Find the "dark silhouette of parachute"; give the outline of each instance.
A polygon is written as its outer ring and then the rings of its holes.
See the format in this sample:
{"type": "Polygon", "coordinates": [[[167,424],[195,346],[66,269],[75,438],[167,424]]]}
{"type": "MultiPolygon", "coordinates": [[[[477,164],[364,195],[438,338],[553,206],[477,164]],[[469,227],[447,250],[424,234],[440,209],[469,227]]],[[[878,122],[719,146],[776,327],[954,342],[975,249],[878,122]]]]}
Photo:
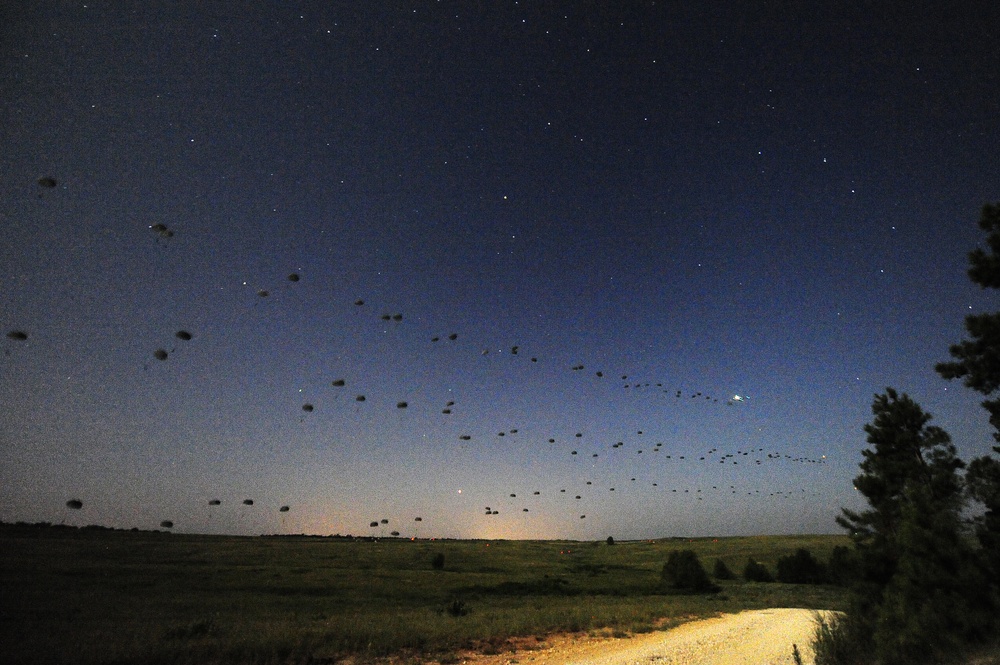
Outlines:
{"type": "Polygon", "coordinates": [[[78,510],[82,508],[83,504],[81,500],[77,499],[71,499],[66,502],[66,506],[71,509],[78,510]]]}
{"type": "Polygon", "coordinates": [[[314,410],[314,406],[310,403],[307,403],[302,405],[302,410],[308,413],[312,412],[314,410]]]}
{"type": "Polygon", "coordinates": [[[296,282],[300,281],[300,275],[296,273],[290,273],[287,277],[288,280],[292,282],[296,282]]]}
{"type": "Polygon", "coordinates": [[[57,182],[54,178],[47,176],[37,179],[37,184],[42,187],[50,189],[57,187],[57,182]]]}
{"type": "Polygon", "coordinates": [[[21,330],[11,330],[6,335],[9,339],[17,341],[24,341],[28,339],[28,334],[21,330]]]}
{"type": "Polygon", "coordinates": [[[289,506],[285,505],[279,508],[279,512],[289,512],[290,509],[289,506]]]}
{"type": "Polygon", "coordinates": [[[161,223],[157,223],[149,227],[152,231],[162,238],[168,239],[174,236],[174,232],[165,225],[161,223]]]}
{"type": "Polygon", "coordinates": [[[217,499],[213,499],[208,502],[208,505],[213,506],[221,505],[221,500],[217,499]]]}
{"type": "Polygon", "coordinates": [[[332,386],[337,387],[341,387],[345,386],[345,380],[343,379],[339,379],[332,381],[332,386]]]}
{"type": "Polygon", "coordinates": [[[254,505],[254,500],[250,499],[244,499],[243,502],[244,506],[245,505],[251,506],[254,505]]]}
{"type": "Polygon", "coordinates": [[[165,520],[160,523],[160,526],[164,528],[169,529],[173,528],[174,524],[171,520],[165,520]]]}
{"type": "Polygon", "coordinates": [[[168,357],[168,353],[165,349],[159,348],[153,354],[156,359],[161,361],[165,361],[168,357]]]}
{"type": "Polygon", "coordinates": [[[189,341],[194,337],[191,333],[185,330],[180,330],[175,333],[175,336],[182,341],[189,341]]]}

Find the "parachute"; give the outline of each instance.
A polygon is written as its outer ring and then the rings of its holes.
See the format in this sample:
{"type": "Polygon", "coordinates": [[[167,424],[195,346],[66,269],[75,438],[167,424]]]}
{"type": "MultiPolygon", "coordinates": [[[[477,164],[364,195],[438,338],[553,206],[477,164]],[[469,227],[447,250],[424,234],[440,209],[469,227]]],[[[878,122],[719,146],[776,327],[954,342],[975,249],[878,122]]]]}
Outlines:
{"type": "Polygon", "coordinates": [[[149,227],[152,231],[161,237],[167,239],[171,238],[173,236],[173,232],[165,225],[161,223],[157,223],[149,227]]]}
{"type": "Polygon", "coordinates": [[[66,502],[66,506],[72,509],[77,510],[81,509],[83,507],[83,503],[78,499],[71,499],[66,502]]]}

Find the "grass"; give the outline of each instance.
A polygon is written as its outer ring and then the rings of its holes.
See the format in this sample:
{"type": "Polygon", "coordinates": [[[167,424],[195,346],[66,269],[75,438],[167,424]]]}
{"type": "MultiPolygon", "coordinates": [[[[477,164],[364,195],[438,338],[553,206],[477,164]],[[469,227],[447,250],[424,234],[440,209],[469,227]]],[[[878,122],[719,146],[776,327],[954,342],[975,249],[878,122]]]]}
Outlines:
{"type": "Polygon", "coordinates": [[[413,541],[389,538],[378,541],[300,537],[254,538],[9,526],[0,527],[1,640],[7,663],[285,663],[388,656],[441,657],[462,649],[503,650],[510,639],[570,631],[620,635],[646,631],[721,612],[770,607],[844,609],[845,593],[835,587],[721,582],[722,592],[711,596],[664,595],[659,586],[662,565],[672,549],[694,549],[708,569],[720,557],[735,571],[751,556],[773,570],[776,559],[805,546],[821,561],[847,539],[835,536],[788,536],[605,543],[553,541],[413,541]],[[435,554],[445,554],[443,570],[432,568],[435,554]]]}

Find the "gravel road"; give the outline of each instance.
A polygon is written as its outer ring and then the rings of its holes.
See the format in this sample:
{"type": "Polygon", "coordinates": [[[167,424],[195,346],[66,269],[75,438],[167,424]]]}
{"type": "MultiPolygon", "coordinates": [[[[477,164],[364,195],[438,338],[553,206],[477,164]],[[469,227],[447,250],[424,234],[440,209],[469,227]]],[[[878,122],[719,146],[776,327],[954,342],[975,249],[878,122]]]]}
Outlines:
{"type": "Polygon", "coordinates": [[[780,608],[749,611],[687,623],[668,631],[651,633],[623,639],[560,639],[541,649],[494,656],[470,658],[464,661],[472,665],[673,665],[794,665],[793,644],[798,646],[803,663],[810,665],[815,661],[811,645],[818,611],[780,608]]]}

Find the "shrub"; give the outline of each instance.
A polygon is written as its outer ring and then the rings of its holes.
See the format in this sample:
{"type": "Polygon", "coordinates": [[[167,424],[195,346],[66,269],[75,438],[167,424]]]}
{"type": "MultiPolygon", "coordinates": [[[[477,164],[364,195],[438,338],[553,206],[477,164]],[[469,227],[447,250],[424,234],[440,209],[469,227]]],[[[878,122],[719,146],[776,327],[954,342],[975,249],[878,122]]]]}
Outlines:
{"type": "Polygon", "coordinates": [[[798,584],[819,584],[825,581],[826,576],[824,568],[821,563],[814,559],[810,552],[804,548],[800,548],[792,555],[780,558],[777,562],[777,578],[779,582],[798,584]]]}
{"type": "Polygon", "coordinates": [[[445,558],[444,554],[439,552],[435,554],[432,560],[432,568],[435,570],[443,570],[445,562],[445,558]]]}
{"type": "Polygon", "coordinates": [[[458,617],[465,616],[469,613],[469,609],[465,602],[459,599],[455,599],[447,605],[446,610],[448,614],[454,617],[458,617]]]}
{"type": "Polygon", "coordinates": [[[828,620],[818,616],[813,643],[816,665],[863,665],[871,662],[873,645],[865,630],[856,621],[852,621],[850,616],[834,615],[828,620]]]}
{"type": "Polygon", "coordinates": [[[743,576],[745,580],[755,582],[773,582],[774,578],[764,565],[749,558],[743,572],[743,576]]]}
{"type": "Polygon", "coordinates": [[[672,551],[664,565],[661,574],[663,584],[672,590],[691,593],[699,593],[704,592],[713,593],[719,591],[719,587],[710,581],[695,552],[691,550],[672,551]]]}
{"type": "Polygon", "coordinates": [[[716,559],[713,571],[713,575],[716,579],[723,580],[731,580],[735,579],[735,575],[729,568],[722,559],[716,559]]]}
{"type": "Polygon", "coordinates": [[[839,586],[849,586],[855,575],[854,570],[855,564],[851,550],[845,546],[838,546],[833,549],[827,565],[827,581],[832,584],[839,586]]]}
{"type": "Polygon", "coordinates": [[[608,536],[606,543],[610,546],[615,544],[614,538],[612,536],[608,536]]]}

